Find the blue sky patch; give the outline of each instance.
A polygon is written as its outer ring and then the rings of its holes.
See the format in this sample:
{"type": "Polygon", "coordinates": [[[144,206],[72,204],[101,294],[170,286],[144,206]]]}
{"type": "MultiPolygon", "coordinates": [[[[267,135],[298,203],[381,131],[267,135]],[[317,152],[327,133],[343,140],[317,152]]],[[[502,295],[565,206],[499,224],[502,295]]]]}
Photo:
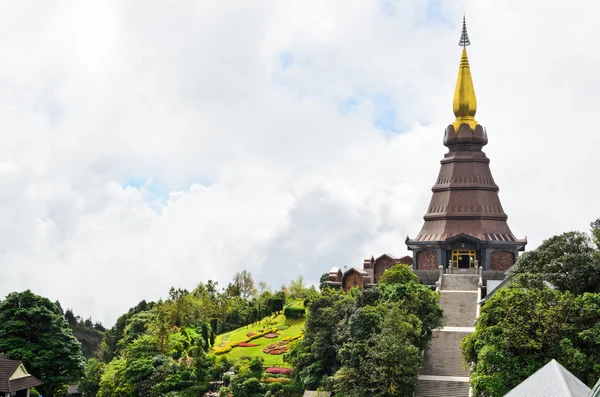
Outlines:
{"type": "Polygon", "coordinates": [[[340,115],[345,116],[355,111],[365,102],[369,102],[373,108],[373,117],[372,121],[373,125],[386,134],[394,134],[403,133],[408,131],[408,124],[402,120],[400,110],[400,105],[394,101],[390,95],[386,94],[364,94],[350,97],[341,102],[338,107],[340,115]]]}
{"type": "Polygon", "coordinates": [[[284,71],[294,63],[294,58],[292,54],[287,52],[283,52],[279,54],[279,59],[280,65],[281,67],[284,71]]]}
{"type": "Polygon", "coordinates": [[[441,0],[428,0],[425,10],[425,20],[430,24],[437,24],[442,25],[448,27],[454,27],[456,24],[452,20],[451,14],[449,12],[442,4],[441,0]]]}
{"type": "Polygon", "coordinates": [[[123,186],[126,187],[128,186],[147,191],[151,195],[160,199],[167,199],[171,191],[187,191],[194,184],[199,184],[208,187],[213,185],[214,181],[207,177],[198,176],[194,178],[190,178],[178,184],[172,185],[165,182],[165,181],[158,178],[133,176],[127,179],[123,186]]]}
{"type": "Polygon", "coordinates": [[[381,0],[380,3],[380,9],[382,13],[388,16],[395,16],[397,11],[397,8],[395,4],[395,1],[391,0],[381,0]]]}

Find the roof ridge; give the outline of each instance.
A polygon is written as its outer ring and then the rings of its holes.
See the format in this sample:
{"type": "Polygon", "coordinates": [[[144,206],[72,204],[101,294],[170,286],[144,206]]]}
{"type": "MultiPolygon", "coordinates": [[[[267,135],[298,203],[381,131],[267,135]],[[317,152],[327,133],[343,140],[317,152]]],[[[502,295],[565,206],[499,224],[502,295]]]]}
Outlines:
{"type": "Polygon", "coordinates": [[[564,372],[566,369],[559,363],[553,358],[547,365],[552,368],[552,369],[557,375],[557,379],[566,397],[573,397],[573,396],[565,378],[565,374],[564,372]]]}

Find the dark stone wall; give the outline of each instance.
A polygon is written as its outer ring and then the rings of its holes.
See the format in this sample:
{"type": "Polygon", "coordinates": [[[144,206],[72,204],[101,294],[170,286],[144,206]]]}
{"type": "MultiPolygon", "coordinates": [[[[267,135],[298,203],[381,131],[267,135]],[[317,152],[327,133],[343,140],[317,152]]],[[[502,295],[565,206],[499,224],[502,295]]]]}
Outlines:
{"type": "Polygon", "coordinates": [[[490,260],[490,270],[495,271],[504,271],[511,267],[515,263],[515,258],[513,253],[506,251],[495,251],[491,253],[490,260]]]}
{"type": "Polygon", "coordinates": [[[419,270],[436,270],[438,265],[437,259],[437,255],[436,251],[429,250],[427,251],[423,251],[418,253],[417,260],[417,265],[419,270]]]}

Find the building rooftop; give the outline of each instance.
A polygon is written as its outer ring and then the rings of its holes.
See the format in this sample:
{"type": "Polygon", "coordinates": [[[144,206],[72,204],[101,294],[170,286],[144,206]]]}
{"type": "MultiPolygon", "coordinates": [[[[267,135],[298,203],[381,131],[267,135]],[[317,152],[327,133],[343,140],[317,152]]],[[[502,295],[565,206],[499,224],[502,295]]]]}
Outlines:
{"type": "Polygon", "coordinates": [[[520,384],[504,396],[507,397],[588,397],[592,390],[555,360],[553,359],[520,384]]]}

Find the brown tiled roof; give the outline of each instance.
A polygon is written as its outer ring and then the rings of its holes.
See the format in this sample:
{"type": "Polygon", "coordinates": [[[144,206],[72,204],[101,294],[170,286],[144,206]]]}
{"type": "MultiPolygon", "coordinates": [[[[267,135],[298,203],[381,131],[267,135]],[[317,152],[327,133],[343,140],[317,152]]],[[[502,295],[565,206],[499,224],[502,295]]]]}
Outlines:
{"type": "Polygon", "coordinates": [[[30,388],[38,386],[44,383],[32,375],[29,375],[24,377],[15,379],[9,381],[9,390],[7,391],[13,392],[30,388]]]}
{"type": "Polygon", "coordinates": [[[9,388],[9,379],[21,363],[21,361],[13,360],[8,360],[3,354],[0,358],[0,392],[6,392],[10,391],[9,388]]]}
{"type": "Polygon", "coordinates": [[[433,193],[430,204],[424,217],[424,223],[421,230],[412,242],[426,244],[444,242],[457,235],[467,234],[483,242],[504,243],[515,246],[524,244],[515,238],[507,223],[508,217],[501,204],[498,194],[499,189],[493,179],[489,165],[489,160],[481,148],[487,144],[487,135],[482,126],[478,125],[473,129],[467,124],[462,124],[456,132],[451,124],[445,131],[444,145],[450,150],[442,159],[439,175],[432,189],[433,193]]]}
{"type": "Polygon", "coordinates": [[[0,392],[12,392],[21,390],[41,385],[43,383],[34,376],[30,375],[12,380],[8,380],[14,373],[22,362],[18,360],[8,360],[4,354],[0,353],[0,392]]]}

